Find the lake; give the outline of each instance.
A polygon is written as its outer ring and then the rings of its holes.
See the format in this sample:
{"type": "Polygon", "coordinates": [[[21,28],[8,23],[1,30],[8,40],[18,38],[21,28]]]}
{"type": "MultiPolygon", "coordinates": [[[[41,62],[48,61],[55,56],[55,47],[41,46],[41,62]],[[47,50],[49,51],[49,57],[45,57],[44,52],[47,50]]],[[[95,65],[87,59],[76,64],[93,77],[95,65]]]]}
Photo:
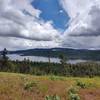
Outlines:
{"type": "MultiPolygon", "coordinates": [[[[49,58],[48,57],[34,56],[22,56],[15,54],[9,54],[11,55],[6,55],[8,56],[10,60],[15,60],[13,61],[17,60],[21,61],[25,59],[24,58],[31,60],[29,61],[38,62],[49,62],[49,58]]],[[[77,59],[75,60],[68,60],[67,63],[75,64],[78,63],[82,62],[86,62],[86,60],[77,59]]],[[[60,63],[60,59],[58,58],[50,58],[50,61],[54,63],[60,63]]]]}

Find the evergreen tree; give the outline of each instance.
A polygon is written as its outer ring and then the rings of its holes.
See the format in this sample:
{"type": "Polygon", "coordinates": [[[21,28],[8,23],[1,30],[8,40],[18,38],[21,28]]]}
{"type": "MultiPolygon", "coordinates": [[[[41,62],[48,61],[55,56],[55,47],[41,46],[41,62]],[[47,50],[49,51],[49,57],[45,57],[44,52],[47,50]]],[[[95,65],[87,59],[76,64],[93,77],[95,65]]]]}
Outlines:
{"type": "Polygon", "coordinates": [[[62,54],[58,57],[60,58],[60,63],[64,66],[65,66],[67,61],[66,57],[62,54]]]}
{"type": "Polygon", "coordinates": [[[5,47],[1,54],[2,58],[1,59],[2,64],[1,69],[2,70],[6,71],[7,69],[8,57],[7,56],[8,52],[6,48],[5,47]]]}
{"type": "Polygon", "coordinates": [[[6,56],[7,54],[7,49],[5,47],[4,49],[1,53],[3,59],[4,59],[8,56],[6,56]]]}

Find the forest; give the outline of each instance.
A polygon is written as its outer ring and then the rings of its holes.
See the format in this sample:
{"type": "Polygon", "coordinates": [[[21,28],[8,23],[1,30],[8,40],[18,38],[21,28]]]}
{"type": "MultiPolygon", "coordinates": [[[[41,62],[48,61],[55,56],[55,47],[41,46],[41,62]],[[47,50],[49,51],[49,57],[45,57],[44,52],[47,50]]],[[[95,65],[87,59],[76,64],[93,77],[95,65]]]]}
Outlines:
{"type": "Polygon", "coordinates": [[[23,61],[15,60],[17,61],[11,61],[7,56],[7,51],[8,50],[4,49],[1,54],[0,65],[0,71],[3,72],[7,72],[22,73],[36,75],[50,75],[65,76],[83,77],[87,77],[85,76],[91,77],[96,76],[100,76],[100,63],[93,62],[91,61],[92,62],[88,62],[73,64],[68,64],[67,62],[67,58],[62,54],[63,55],[59,55],[60,61],[60,63],[43,62],[33,62],[28,59],[24,59],[23,61]]]}

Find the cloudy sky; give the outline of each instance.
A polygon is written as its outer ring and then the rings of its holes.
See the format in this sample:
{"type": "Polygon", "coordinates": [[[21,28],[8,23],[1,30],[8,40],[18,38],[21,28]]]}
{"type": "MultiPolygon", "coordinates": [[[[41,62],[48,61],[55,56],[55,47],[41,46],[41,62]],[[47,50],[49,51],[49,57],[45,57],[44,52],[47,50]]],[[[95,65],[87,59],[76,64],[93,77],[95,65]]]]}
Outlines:
{"type": "Polygon", "coordinates": [[[4,48],[5,47],[8,49],[12,50],[21,49],[38,48],[42,48],[63,47],[71,48],[90,49],[100,49],[100,0],[0,0],[0,50],[4,48]]]}

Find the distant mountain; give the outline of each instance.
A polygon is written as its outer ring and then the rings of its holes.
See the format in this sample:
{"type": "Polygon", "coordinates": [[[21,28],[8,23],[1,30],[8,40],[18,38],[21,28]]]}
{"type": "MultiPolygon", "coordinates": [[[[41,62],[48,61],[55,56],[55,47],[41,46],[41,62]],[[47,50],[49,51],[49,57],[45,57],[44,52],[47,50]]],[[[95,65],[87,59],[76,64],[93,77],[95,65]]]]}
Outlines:
{"type": "Polygon", "coordinates": [[[76,59],[91,60],[100,60],[100,50],[91,50],[81,49],[77,49],[63,48],[52,48],[48,49],[50,48],[46,49],[40,49],[36,48],[36,49],[20,50],[16,51],[9,51],[10,54],[18,54],[24,56],[38,56],[49,57],[47,56],[54,57],[59,57],[59,55],[63,54],[69,59],[76,59]]]}

